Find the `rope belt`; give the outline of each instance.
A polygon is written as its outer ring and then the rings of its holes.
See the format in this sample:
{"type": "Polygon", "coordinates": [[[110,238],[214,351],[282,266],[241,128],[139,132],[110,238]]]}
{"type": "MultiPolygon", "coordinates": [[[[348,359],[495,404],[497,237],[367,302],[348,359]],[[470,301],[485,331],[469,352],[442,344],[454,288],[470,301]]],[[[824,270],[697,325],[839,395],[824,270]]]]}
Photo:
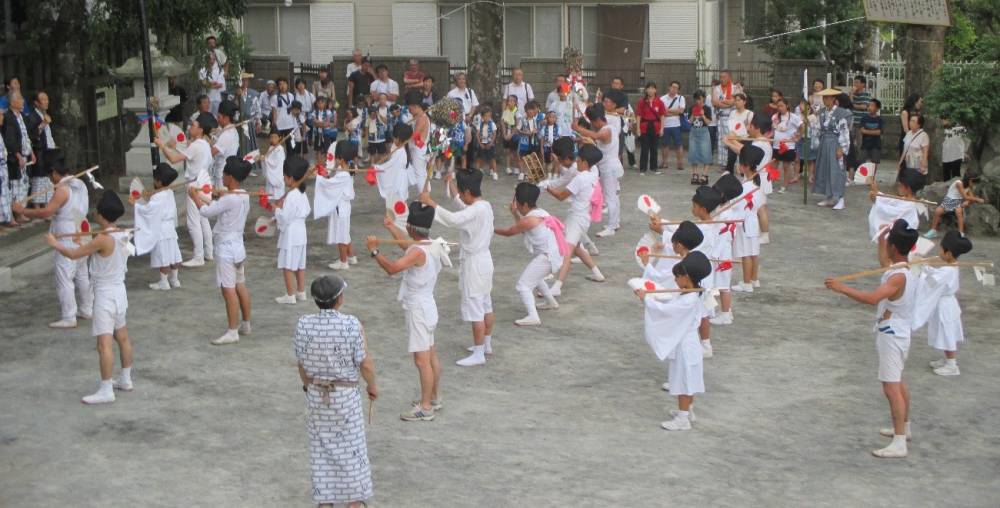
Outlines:
{"type": "Polygon", "coordinates": [[[330,405],[330,392],[334,391],[338,388],[353,388],[358,386],[358,381],[344,380],[314,380],[310,383],[322,392],[322,400],[325,405],[330,405]]]}

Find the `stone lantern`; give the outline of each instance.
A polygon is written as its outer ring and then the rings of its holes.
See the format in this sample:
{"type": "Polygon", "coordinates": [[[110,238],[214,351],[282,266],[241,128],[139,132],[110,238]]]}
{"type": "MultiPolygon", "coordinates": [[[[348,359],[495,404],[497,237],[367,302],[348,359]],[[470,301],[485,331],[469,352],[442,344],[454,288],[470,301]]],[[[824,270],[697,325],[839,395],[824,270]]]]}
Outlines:
{"type": "MultiPolygon", "coordinates": [[[[170,56],[162,54],[156,46],[155,34],[150,34],[151,72],[153,79],[153,95],[150,99],[152,109],[159,120],[158,135],[166,139],[175,139],[182,131],[180,126],[168,124],[163,120],[169,111],[180,102],[180,98],[169,94],[168,77],[180,75],[188,71],[190,67],[170,56]]],[[[126,176],[119,180],[119,190],[126,192],[129,190],[129,182],[136,177],[142,179],[147,188],[152,187],[152,168],[150,160],[149,122],[142,122],[140,130],[135,138],[131,141],[130,148],[125,154],[126,176]]],[[[112,75],[123,81],[132,80],[133,96],[122,103],[126,111],[134,114],[141,118],[145,116],[147,108],[144,81],[143,65],[141,56],[136,56],[129,59],[121,66],[111,71],[112,75]]],[[[183,163],[172,165],[183,175],[183,163]]],[[[161,161],[169,162],[161,152],[161,161]]]]}

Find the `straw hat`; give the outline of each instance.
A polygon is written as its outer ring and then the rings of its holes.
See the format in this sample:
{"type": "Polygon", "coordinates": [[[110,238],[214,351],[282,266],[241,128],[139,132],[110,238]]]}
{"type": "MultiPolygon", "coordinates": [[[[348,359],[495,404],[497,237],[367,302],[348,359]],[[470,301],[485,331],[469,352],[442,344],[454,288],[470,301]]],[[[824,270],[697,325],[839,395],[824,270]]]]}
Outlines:
{"type": "Polygon", "coordinates": [[[242,72],[240,78],[243,79],[253,79],[254,77],[254,73],[242,72]]]}
{"type": "Polygon", "coordinates": [[[844,92],[838,89],[834,88],[827,88],[823,90],[815,93],[815,95],[820,96],[838,96],[844,93],[844,92]]]}

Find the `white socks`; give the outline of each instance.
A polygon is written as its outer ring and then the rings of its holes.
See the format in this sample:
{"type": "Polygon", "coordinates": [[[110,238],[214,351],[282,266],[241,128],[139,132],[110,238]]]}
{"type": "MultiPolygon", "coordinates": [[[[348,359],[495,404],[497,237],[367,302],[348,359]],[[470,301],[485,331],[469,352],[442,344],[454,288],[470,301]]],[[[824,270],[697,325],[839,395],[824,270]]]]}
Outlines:
{"type": "Polygon", "coordinates": [[[485,343],[481,346],[473,346],[472,354],[465,358],[456,362],[457,365],[462,366],[477,366],[486,364],[485,353],[485,343]]]}
{"type": "Polygon", "coordinates": [[[550,295],[562,290],[561,289],[563,283],[561,280],[556,280],[550,288],[550,295]]]}
{"type": "Polygon", "coordinates": [[[91,395],[86,396],[82,398],[82,402],[86,404],[98,404],[114,402],[115,398],[113,387],[113,380],[101,380],[100,382],[98,391],[91,395]]]}
{"type": "Polygon", "coordinates": [[[539,321],[539,318],[535,302],[535,298],[530,289],[519,292],[520,296],[528,314],[524,319],[528,321],[539,321]]]}
{"type": "Polygon", "coordinates": [[[491,345],[492,337],[491,335],[485,335],[484,338],[484,353],[487,354],[492,354],[492,349],[491,345]]]}
{"type": "MultiPolygon", "coordinates": [[[[953,367],[957,366],[957,359],[951,358],[953,359],[946,359],[945,365],[948,366],[953,367]]],[[[909,426],[909,423],[907,423],[907,426],[909,426]]]]}
{"type": "Polygon", "coordinates": [[[121,369],[120,377],[119,378],[121,381],[131,383],[131,367],[125,367],[121,369]]]}
{"type": "Polygon", "coordinates": [[[906,457],[908,452],[907,447],[907,437],[904,435],[894,435],[891,443],[887,447],[873,451],[872,454],[877,457],[882,458],[901,458],[906,457]]]}
{"type": "Polygon", "coordinates": [[[179,279],[179,269],[171,269],[169,276],[169,283],[173,288],[177,288],[181,286],[179,279]]]}

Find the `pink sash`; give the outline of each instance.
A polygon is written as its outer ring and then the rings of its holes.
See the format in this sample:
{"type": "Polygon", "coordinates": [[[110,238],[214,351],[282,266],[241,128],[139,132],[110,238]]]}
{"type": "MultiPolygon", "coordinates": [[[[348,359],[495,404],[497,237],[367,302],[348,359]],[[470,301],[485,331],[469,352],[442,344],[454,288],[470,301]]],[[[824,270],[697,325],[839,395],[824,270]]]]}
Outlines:
{"type": "Polygon", "coordinates": [[[544,218],[544,225],[550,229],[554,233],[558,247],[559,254],[564,257],[570,252],[570,247],[565,238],[564,233],[564,224],[555,216],[550,215],[544,218]]]}
{"type": "Polygon", "coordinates": [[[602,218],[603,200],[603,190],[599,180],[597,181],[594,188],[590,201],[590,216],[592,222],[600,222],[602,218]]]}

